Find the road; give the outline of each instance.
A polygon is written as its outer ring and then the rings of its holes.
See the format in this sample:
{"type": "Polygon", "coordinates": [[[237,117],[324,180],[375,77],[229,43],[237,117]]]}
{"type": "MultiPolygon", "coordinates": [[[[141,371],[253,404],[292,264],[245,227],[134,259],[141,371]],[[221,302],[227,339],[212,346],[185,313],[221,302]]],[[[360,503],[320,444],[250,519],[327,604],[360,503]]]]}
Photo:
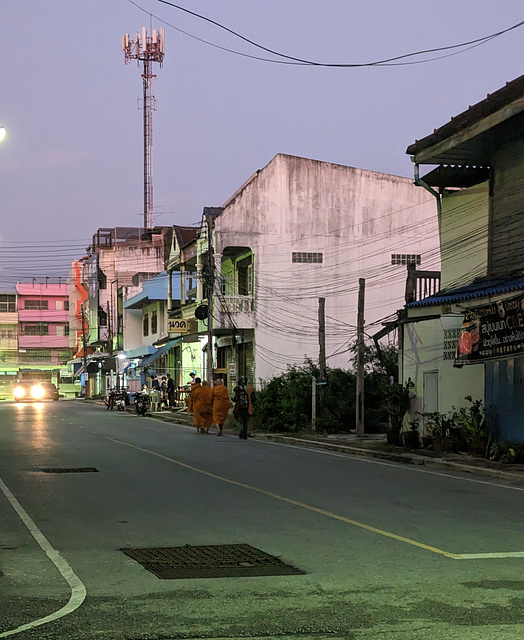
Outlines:
{"type": "Polygon", "coordinates": [[[378,639],[514,640],[524,637],[524,488],[465,474],[443,472],[257,440],[196,434],[192,428],[105,410],[102,406],[72,401],[36,404],[0,404],[0,638],[90,640],[241,639],[378,639]],[[123,549],[247,544],[302,571],[296,575],[160,579],[124,553],[123,549]]]}

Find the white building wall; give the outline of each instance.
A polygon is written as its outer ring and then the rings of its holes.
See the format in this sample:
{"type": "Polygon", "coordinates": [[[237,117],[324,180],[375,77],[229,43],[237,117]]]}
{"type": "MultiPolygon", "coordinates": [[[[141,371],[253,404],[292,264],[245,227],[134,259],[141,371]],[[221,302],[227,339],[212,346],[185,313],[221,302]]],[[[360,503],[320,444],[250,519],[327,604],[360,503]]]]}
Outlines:
{"type": "MultiPolygon", "coordinates": [[[[424,412],[424,372],[437,371],[438,389],[438,412],[447,413],[455,407],[466,406],[465,397],[470,395],[475,399],[484,399],[484,364],[465,365],[459,368],[454,367],[454,348],[463,319],[463,307],[459,304],[421,307],[409,311],[410,317],[441,314],[440,319],[404,325],[404,350],[401,371],[403,381],[411,378],[415,384],[416,400],[414,404],[424,412]]],[[[489,204],[488,184],[484,183],[464,190],[449,192],[443,197],[440,230],[442,261],[442,271],[441,290],[449,289],[470,284],[475,278],[487,275],[489,204]]]]}
{"type": "Polygon", "coordinates": [[[359,278],[366,278],[366,324],[369,335],[381,328],[379,321],[403,306],[406,275],[406,266],[391,266],[391,253],[422,254],[421,269],[439,270],[438,231],[435,199],[422,189],[415,187],[410,179],[279,154],[227,202],[223,213],[215,222],[216,250],[222,253],[227,246],[245,246],[251,248],[255,256],[256,303],[252,318],[256,344],[255,367],[256,379],[266,379],[286,369],[287,365],[303,363],[306,356],[318,362],[318,297],[326,298],[326,350],[328,366],[347,368],[350,357],[348,347],[354,342],[359,278]],[[323,253],[323,264],[292,264],[293,251],[323,253]]]}

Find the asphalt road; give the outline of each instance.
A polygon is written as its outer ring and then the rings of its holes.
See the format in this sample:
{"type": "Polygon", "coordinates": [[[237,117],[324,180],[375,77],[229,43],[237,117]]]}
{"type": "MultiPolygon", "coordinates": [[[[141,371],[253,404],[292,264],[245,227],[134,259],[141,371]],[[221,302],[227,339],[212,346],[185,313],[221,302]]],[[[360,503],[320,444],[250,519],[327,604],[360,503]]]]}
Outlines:
{"type": "Polygon", "coordinates": [[[192,428],[106,411],[103,407],[71,401],[33,405],[0,404],[0,638],[87,640],[241,639],[378,639],[514,640],[524,638],[524,489],[470,475],[436,471],[251,439],[244,441],[232,436],[196,435],[192,428]],[[303,574],[248,577],[160,579],[127,555],[121,549],[248,544],[299,569],[303,574]]]}

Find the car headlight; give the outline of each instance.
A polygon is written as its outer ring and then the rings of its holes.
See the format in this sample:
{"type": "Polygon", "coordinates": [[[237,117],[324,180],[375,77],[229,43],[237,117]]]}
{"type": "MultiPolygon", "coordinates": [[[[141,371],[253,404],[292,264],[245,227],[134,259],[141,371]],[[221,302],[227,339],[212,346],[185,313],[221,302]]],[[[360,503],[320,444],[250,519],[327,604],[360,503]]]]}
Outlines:
{"type": "Polygon", "coordinates": [[[41,386],[37,385],[36,385],[31,388],[31,396],[35,399],[40,399],[44,396],[45,392],[45,391],[41,386]]]}
{"type": "Polygon", "coordinates": [[[14,388],[14,397],[18,399],[24,397],[25,393],[25,389],[23,387],[19,386],[18,386],[14,388]]]}

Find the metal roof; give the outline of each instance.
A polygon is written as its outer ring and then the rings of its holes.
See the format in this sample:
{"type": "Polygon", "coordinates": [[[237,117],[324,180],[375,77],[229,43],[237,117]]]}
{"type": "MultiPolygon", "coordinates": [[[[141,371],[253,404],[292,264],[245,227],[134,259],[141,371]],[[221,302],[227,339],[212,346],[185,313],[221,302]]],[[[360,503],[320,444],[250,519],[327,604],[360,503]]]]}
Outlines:
{"type": "Polygon", "coordinates": [[[453,118],[449,122],[438,128],[431,134],[409,146],[406,153],[415,156],[415,162],[426,164],[472,164],[489,165],[493,151],[500,146],[500,137],[513,137],[515,130],[522,130],[524,105],[524,76],[520,76],[492,94],[488,94],[486,98],[453,118]]]}
{"type": "Polygon", "coordinates": [[[437,294],[412,303],[407,304],[405,308],[417,308],[445,304],[462,301],[479,299],[484,297],[524,290],[524,275],[511,278],[501,278],[474,282],[468,285],[445,291],[441,291],[437,294]]]}

